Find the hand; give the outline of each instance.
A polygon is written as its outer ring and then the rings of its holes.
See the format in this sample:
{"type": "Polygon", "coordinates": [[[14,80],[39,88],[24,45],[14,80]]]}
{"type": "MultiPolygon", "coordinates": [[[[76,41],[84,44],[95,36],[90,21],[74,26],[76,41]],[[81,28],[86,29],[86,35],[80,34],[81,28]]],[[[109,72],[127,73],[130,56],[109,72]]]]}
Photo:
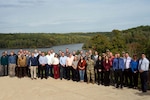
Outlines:
{"type": "Polygon", "coordinates": [[[140,73],[144,72],[142,71],[144,70],[139,70],[140,73]]]}
{"type": "Polygon", "coordinates": [[[101,72],[103,70],[100,69],[97,71],[101,72]]]}

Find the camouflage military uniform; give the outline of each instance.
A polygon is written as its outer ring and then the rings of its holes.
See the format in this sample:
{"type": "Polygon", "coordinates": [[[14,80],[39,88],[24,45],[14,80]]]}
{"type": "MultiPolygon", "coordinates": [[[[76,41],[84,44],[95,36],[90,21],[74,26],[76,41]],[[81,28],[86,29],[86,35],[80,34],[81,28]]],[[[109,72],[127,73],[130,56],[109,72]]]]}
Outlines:
{"type": "Polygon", "coordinates": [[[94,61],[92,60],[87,60],[87,70],[86,68],[87,74],[87,80],[89,84],[90,80],[90,75],[93,83],[95,82],[95,78],[94,67],[94,61]]]}

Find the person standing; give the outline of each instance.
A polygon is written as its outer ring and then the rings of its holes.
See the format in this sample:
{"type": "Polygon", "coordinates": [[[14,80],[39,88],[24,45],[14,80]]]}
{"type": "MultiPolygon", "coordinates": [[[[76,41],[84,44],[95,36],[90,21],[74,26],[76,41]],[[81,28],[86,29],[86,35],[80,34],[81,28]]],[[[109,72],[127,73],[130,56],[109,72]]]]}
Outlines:
{"type": "Polygon", "coordinates": [[[110,84],[114,86],[114,71],[112,66],[114,58],[113,54],[111,53],[113,52],[109,52],[109,58],[111,66],[110,71],[110,84]]]}
{"type": "Polygon", "coordinates": [[[54,73],[54,78],[57,79],[59,78],[59,63],[58,54],[55,54],[53,60],[52,65],[53,63],[54,73]]]}
{"type": "Polygon", "coordinates": [[[86,67],[85,69],[86,65],[86,62],[83,57],[84,56],[80,56],[80,59],[78,63],[78,67],[80,78],[80,82],[83,82],[84,80],[85,71],[86,67]]]}
{"type": "Polygon", "coordinates": [[[138,68],[139,70],[141,82],[141,86],[142,92],[147,92],[148,85],[147,87],[148,76],[149,64],[149,60],[147,59],[145,54],[143,52],[141,59],[140,58],[138,68]]]}
{"type": "Polygon", "coordinates": [[[118,88],[119,88],[119,84],[121,89],[123,88],[123,77],[124,65],[124,61],[121,57],[120,59],[120,55],[121,54],[117,53],[116,52],[115,57],[113,61],[113,65],[115,80],[115,85],[116,83],[115,87],[118,88]]]}
{"type": "Polygon", "coordinates": [[[133,80],[133,88],[136,89],[137,89],[138,85],[138,64],[137,55],[133,55],[133,59],[132,59],[130,64],[132,72],[133,80]]]}
{"type": "Polygon", "coordinates": [[[19,78],[26,76],[27,76],[26,68],[27,64],[26,66],[27,62],[26,64],[27,59],[26,61],[26,56],[23,54],[22,53],[20,57],[18,57],[17,62],[18,67],[18,71],[19,75],[18,73],[19,78]]]}
{"type": "Polygon", "coordinates": [[[41,76],[41,78],[42,80],[44,75],[43,74],[45,73],[45,78],[47,79],[46,67],[47,63],[47,57],[46,57],[44,52],[42,52],[41,56],[39,57],[40,69],[41,73],[42,71],[41,76]],[[44,70],[44,73],[43,72],[44,70]]]}
{"type": "Polygon", "coordinates": [[[47,60],[46,72],[48,76],[53,77],[52,64],[52,55],[50,51],[49,50],[47,56],[46,54],[47,60]]]}
{"type": "Polygon", "coordinates": [[[40,69],[41,66],[39,60],[39,59],[41,55],[41,51],[39,51],[38,54],[36,57],[35,55],[38,53],[34,53],[34,56],[35,57],[37,58],[38,64],[38,78],[42,77],[41,76],[40,72],[41,68],[40,69]]]}
{"type": "Polygon", "coordinates": [[[110,71],[111,63],[108,57],[109,56],[105,56],[105,60],[103,61],[104,71],[104,84],[105,86],[109,86],[110,85],[110,81],[109,77],[110,75],[110,71]]]}
{"type": "Polygon", "coordinates": [[[66,58],[66,63],[67,75],[67,79],[70,80],[70,70],[72,73],[72,64],[74,57],[71,53],[69,53],[67,59],[66,58]]]}
{"type": "Polygon", "coordinates": [[[89,84],[90,83],[90,79],[92,79],[92,83],[94,84],[95,83],[95,79],[94,66],[94,60],[91,59],[91,56],[89,56],[87,62],[86,60],[87,66],[86,70],[87,74],[87,83],[89,84]]]}
{"type": "Polygon", "coordinates": [[[8,67],[7,69],[8,65],[8,56],[4,53],[6,52],[3,52],[1,58],[1,63],[3,70],[3,76],[7,76],[8,75],[7,71],[8,73],[8,67]]]}
{"type": "Polygon", "coordinates": [[[60,77],[61,81],[63,77],[65,80],[67,78],[66,75],[66,65],[67,55],[66,57],[64,52],[62,52],[62,54],[60,58],[60,77]]]}
{"type": "Polygon", "coordinates": [[[14,55],[14,52],[11,52],[9,58],[8,59],[9,71],[9,75],[10,77],[14,77],[15,75],[16,62],[17,60],[16,59],[16,55],[14,55]]]}
{"type": "Polygon", "coordinates": [[[96,66],[98,79],[97,78],[98,84],[98,85],[103,84],[103,68],[104,70],[102,63],[103,65],[102,58],[101,56],[98,56],[98,58],[96,62],[96,66]]]}
{"type": "Polygon", "coordinates": [[[38,63],[37,59],[34,55],[34,53],[32,53],[31,56],[28,61],[28,64],[30,71],[32,81],[34,78],[35,80],[37,76],[36,75],[36,70],[38,67],[38,63]]]}
{"type": "Polygon", "coordinates": [[[77,66],[78,68],[78,56],[76,55],[75,54],[74,59],[72,65],[73,70],[72,71],[72,79],[73,81],[77,81],[78,83],[79,79],[79,75],[77,74],[79,74],[78,70],[77,66]]]}
{"type": "Polygon", "coordinates": [[[125,80],[125,86],[130,87],[128,88],[132,88],[132,72],[130,66],[131,58],[128,53],[127,51],[125,54],[125,60],[124,64],[125,68],[124,70],[125,80]],[[129,79],[130,83],[128,81],[129,79]]]}

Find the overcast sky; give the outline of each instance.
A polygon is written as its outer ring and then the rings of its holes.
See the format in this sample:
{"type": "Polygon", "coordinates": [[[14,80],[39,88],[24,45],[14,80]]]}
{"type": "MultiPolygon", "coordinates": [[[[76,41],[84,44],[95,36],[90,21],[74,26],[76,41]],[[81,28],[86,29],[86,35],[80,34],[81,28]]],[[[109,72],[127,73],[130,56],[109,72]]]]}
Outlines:
{"type": "Polygon", "coordinates": [[[0,33],[31,32],[44,32],[49,33],[56,32],[54,33],[77,32],[95,32],[112,31],[113,29],[117,29],[122,30],[142,25],[150,25],[150,0],[0,0],[0,33]]]}

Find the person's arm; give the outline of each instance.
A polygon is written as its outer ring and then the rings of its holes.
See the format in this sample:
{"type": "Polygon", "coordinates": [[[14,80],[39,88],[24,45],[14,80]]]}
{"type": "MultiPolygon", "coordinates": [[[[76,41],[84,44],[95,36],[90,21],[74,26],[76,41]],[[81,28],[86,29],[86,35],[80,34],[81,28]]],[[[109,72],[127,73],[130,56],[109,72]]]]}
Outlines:
{"type": "Polygon", "coordinates": [[[148,71],[149,69],[149,62],[150,61],[146,60],[145,69],[146,67],[145,71],[148,71]]]}
{"type": "Polygon", "coordinates": [[[17,63],[18,67],[20,67],[19,57],[18,56],[17,63]]]}
{"type": "Polygon", "coordinates": [[[134,68],[132,64],[133,63],[131,59],[130,66],[131,70],[134,74],[134,68]]]}
{"type": "Polygon", "coordinates": [[[30,67],[31,56],[28,61],[27,66],[30,67]]]}

